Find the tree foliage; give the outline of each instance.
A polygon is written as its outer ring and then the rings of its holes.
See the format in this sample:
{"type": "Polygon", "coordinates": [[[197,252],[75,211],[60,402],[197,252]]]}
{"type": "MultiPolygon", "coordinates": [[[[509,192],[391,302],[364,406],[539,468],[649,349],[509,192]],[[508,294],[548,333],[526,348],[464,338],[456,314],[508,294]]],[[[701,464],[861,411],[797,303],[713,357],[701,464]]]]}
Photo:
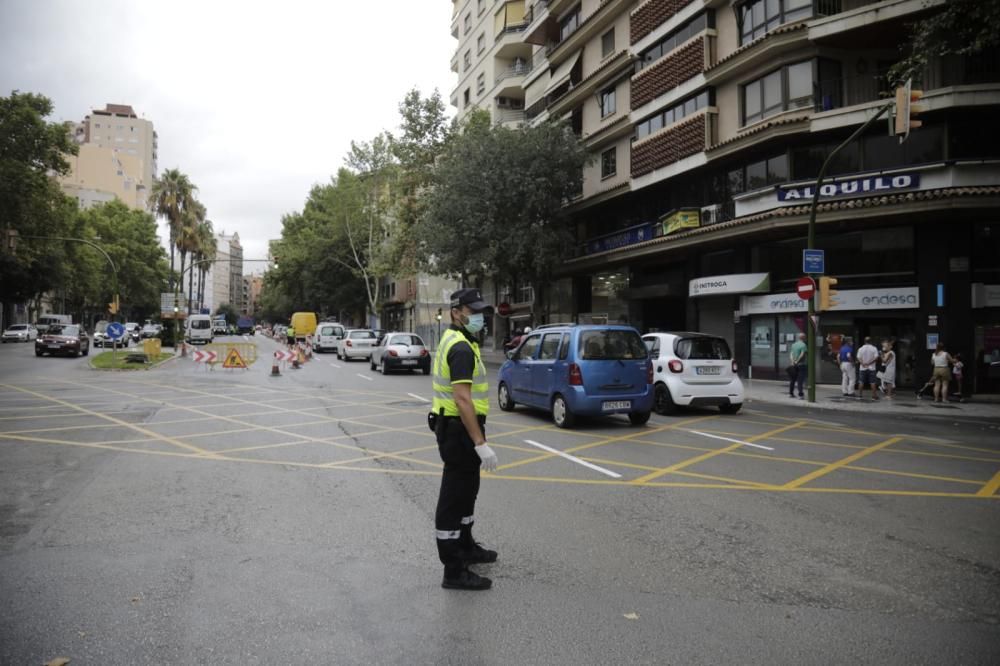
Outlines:
{"type": "Polygon", "coordinates": [[[1000,45],[1000,0],[949,0],[937,11],[911,25],[911,37],[904,45],[904,58],[890,69],[889,80],[893,83],[899,83],[911,78],[919,82],[930,58],[952,55],[973,55],[1000,45]]]}
{"type": "Polygon", "coordinates": [[[549,277],[572,243],[572,235],[563,218],[564,203],[580,190],[582,170],[588,159],[584,146],[565,124],[546,123],[533,127],[508,128],[490,125],[488,116],[484,113],[472,115],[464,130],[450,141],[433,175],[433,189],[429,191],[420,230],[425,255],[431,259],[432,272],[460,275],[465,282],[472,276],[491,272],[510,280],[521,278],[540,284],[549,277]]]}

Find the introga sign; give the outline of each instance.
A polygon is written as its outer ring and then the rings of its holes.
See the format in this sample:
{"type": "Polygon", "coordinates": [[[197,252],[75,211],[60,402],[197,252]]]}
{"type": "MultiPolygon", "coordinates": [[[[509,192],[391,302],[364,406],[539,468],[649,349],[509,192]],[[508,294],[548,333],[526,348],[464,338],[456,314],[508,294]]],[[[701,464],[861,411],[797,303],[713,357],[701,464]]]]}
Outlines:
{"type": "MultiPolygon", "coordinates": [[[[919,187],[919,173],[901,173],[897,174],[848,178],[841,179],[823,184],[820,189],[820,198],[866,195],[911,189],[919,187]]],[[[799,202],[812,199],[815,192],[815,184],[783,186],[778,188],[778,200],[782,202],[799,202]]]]}
{"type": "MultiPolygon", "coordinates": [[[[907,309],[919,307],[919,287],[907,287],[905,288],[850,290],[840,290],[837,296],[838,302],[831,310],[837,311],[875,310],[890,309],[907,309]]],[[[741,315],[780,313],[805,312],[808,307],[807,301],[800,299],[796,293],[784,293],[786,294],[746,295],[741,297],[741,315]]]]}
{"type": "Polygon", "coordinates": [[[755,273],[751,274],[737,274],[698,278],[689,281],[689,297],[725,294],[734,294],[767,291],[769,287],[769,273],[755,273]]]}

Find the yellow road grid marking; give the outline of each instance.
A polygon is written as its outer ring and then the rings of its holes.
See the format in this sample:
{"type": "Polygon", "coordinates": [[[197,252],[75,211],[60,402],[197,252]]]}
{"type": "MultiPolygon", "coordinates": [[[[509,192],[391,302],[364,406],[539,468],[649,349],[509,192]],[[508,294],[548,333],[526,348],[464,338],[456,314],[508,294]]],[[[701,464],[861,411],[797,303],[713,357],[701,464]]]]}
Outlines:
{"type": "Polygon", "coordinates": [[[984,497],[993,497],[999,488],[1000,490],[1000,470],[976,493],[977,496],[984,497]]]}
{"type": "MultiPolygon", "coordinates": [[[[743,443],[737,443],[721,449],[713,450],[677,463],[634,480],[631,483],[638,485],[649,482],[660,477],[723,454],[728,453],[742,447],[743,443]]],[[[758,441],[801,426],[804,422],[799,421],[747,438],[743,441],[750,442],[758,441]]]]}
{"type": "MultiPolygon", "coordinates": [[[[0,435],[0,439],[6,439],[29,442],[43,443],[74,446],[77,445],[90,445],[95,443],[76,442],[65,440],[17,435],[5,435],[0,435]]],[[[140,439],[109,440],[99,443],[102,445],[139,443],[156,441],[146,438],[140,439]]],[[[120,450],[131,450],[126,448],[120,450]]]]}
{"type": "Polygon", "coordinates": [[[143,435],[148,438],[156,439],[167,443],[196,453],[210,455],[205,451],[195,446],[169,437],[163,436],[134,424],[81,407],[76,406],[71,403],[23,388],[7,385],[2,385],[6,388],[21,391],[27,394],[65,406],[84,414],[106,420],[116,425],[128,428],[143,435]]]}
{"type": "Polygon", "coordinates": [[[902,440],[904,438],[898,437],[892,437],[872,446],[839,460],[829,464],[819,469],[802,476],[784,485],[783,488],[798,488],[809,482],[817,479],[871,454],[890,446],[902,440]]]}

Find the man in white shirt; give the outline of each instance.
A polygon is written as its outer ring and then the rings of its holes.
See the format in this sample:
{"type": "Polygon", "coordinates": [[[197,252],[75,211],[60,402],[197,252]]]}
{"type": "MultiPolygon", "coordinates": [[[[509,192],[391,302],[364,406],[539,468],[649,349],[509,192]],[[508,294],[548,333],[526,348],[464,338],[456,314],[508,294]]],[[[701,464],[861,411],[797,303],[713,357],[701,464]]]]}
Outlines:
{"type": "Polygon", "coordinates": [[[864,339],[864,344],[857,352],[856,356],[860,366],[859,379],[860,390],[859,397],[863,398],[865,386],[871,386],[872,400],[878,400],[877,391],[876,369],[879,353],[877,349],[872,345],[870,336],[864,339]]]}

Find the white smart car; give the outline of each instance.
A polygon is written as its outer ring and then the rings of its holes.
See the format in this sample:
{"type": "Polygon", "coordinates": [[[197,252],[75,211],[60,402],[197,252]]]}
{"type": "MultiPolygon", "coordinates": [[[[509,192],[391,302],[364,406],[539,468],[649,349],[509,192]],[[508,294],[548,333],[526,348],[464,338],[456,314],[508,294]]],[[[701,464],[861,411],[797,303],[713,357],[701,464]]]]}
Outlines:
{"type": "Polygon", "coordinates": [[[737,364],[725,339],[717,336],[694,332],[647,333],[643,339],[654,365],[655,411],[661,414],[674,414],[680,406],[705,407],[718,407],[721,412],[731,414],[739,411],[744,401],[744,388],[737,372],[737,364]]]}

